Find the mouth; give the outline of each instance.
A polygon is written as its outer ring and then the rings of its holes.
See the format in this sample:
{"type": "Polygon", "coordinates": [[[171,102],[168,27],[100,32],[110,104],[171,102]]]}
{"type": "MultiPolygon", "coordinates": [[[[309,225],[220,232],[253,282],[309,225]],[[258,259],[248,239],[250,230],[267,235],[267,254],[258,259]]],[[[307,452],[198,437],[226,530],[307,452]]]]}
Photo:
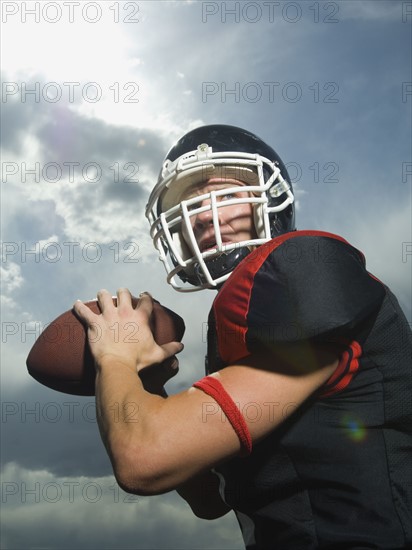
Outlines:
{"type": "MultiPolygon", "coordinates": [[[[217,243],[215,239],[209,239],[200,243],[199,246],[201,253],[216,252],[218,247],[217,243]]],[[[228,245],[233,244],[233,241],[232,241],[228,239],[226,241],[222,236],[222,245],[223,249],[228,245]]]]}

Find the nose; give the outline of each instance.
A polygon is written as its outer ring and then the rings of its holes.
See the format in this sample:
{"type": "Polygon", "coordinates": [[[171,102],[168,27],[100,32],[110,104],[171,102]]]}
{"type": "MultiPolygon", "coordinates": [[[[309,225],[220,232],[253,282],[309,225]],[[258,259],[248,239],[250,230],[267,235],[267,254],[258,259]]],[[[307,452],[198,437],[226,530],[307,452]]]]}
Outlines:
{"type": "MultiPolygon", "coordinates": [[[[192,226],[198,229],[202,229],[207,226],[213,225],[213,213],[211,209],[206,210],[201,212],[192,217],[192,226]]],[[[210,206],[210,199],[206,199],[208,200],[203,200],[199,206],[201,207],[210,206]]]]}

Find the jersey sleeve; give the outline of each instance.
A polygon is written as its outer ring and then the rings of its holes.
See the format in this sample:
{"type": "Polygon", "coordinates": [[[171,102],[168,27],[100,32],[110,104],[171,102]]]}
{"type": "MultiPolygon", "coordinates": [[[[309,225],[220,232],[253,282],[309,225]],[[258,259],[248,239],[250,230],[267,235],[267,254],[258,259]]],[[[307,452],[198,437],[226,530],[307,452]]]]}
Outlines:
{"type": "Polygon", "coordinates": [[[213,304],[211,315],[213,319],[217,351],[223,365],[229,365],[246,356],[281,343],[291,343],[305,340],[332,341],[343,337],[379,307],[385,295],[385,286],[366,270],[363,254],[340,237],[329,233],[310,231],[296,231],[274,239],[256,249],[237,267],[221,289],[213,304]]]}

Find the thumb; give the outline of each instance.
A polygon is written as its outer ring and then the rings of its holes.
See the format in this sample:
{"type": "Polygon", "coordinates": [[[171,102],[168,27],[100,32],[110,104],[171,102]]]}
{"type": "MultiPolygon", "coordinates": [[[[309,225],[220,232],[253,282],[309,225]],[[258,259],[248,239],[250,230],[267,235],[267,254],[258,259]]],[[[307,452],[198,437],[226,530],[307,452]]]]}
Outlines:
{"type": "Polygon", "coordinates": [[[184,345],[180,342],[173,341],[160,346],[164,352],[165,354],[165,359],[179,353],[184,349],[184,345]]]}

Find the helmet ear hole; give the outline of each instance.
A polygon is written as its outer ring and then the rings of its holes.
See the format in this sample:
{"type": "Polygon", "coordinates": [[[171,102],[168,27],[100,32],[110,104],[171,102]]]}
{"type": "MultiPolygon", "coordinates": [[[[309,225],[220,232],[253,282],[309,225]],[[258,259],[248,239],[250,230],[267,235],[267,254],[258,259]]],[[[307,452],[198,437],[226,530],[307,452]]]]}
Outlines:
{"type": "Polygon", "coordinates": [[[276,215],[272,218],[271,223],[271,232],[272,236],[280,235],[283,231],[283,226],[281,221],[277,215],[276,215]]]}

